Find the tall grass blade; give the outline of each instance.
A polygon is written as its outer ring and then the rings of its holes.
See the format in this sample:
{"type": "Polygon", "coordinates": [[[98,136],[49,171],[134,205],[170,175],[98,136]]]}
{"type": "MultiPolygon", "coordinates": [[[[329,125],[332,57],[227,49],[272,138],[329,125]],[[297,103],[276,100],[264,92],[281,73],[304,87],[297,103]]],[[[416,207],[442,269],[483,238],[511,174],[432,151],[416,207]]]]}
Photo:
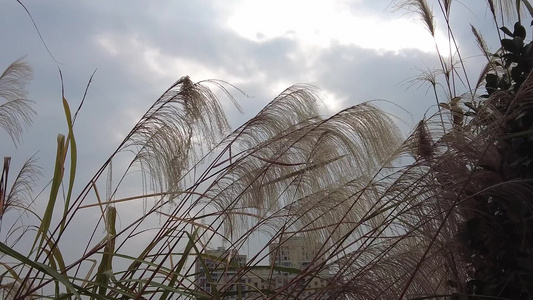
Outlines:
{"type": "MultiPolygon", "coordinates": [[[[57,138],[57,144],[56,159],[53,179],[52,180],[50,195],[49,197],[47,206],[40,225],[36,235],[36,238],[32,247],[32,251],[35,248],[36,243],[40,240],[39,244],[38,249],[42,249],[42,246],[51,223],[53,212],[62,180],[64,172],[64,161],[67,150],[67,146],[64,135],[59,134],[57,138]]],[[[39,251],[37,251],[37,258],[39,255],[39,251]]]]}
{"type": "Polygon", "coordinates": [[[24,255],[18,252],[4,244],[5,243],[0,242],[0,252],[1,252],[29,266],[49,276],[62,283],[68,291],[69,291],[78,299],[82,299],[76,288],[70,281],[66,276],[60,274],[52,268],[44,264],[35,261],[30,259],[24,255]]]}
{"type": "MultiPolygon", "coordinates": [[[[178,263],[177,267],[176,268],[172,273],[172,277],[167,287],[171,287],[175,286],[178,276],[181,272],[185,264],[196,241],[198,233],[198,229],[195,229],[192,234],[186,233],[189,240],[182,255],[182,257],[178,263]]],[[[166,300],[170,294],[170,290],[166,289],[163,293],[160,298],[162,300],[166,300]]]]}
{"type": "Polygon", "coordinates": [[[67,195],[65,200],[64,211],[61,226],[61,230],[63,230],[65,225],[66,219],[66,215],[68,211],[76,174],[77,156],[77,149],[76,142],[74,137],[73,128],[73,123],[70,108],[66,99],[63,96],[63,101],[62,101],[69,131],[68,136],[66,149],[70,143],[70,170],[69,185],[67,195]]]}
{"type": "Polygon", "coordinates": [[[100,264],[97,271],[96,278],[96,282],[99,286],[99,290],[98,295],[104,296],[107,291],[106,286],[110,280],[109,276],[108,274],[112,273],[112,261],[115,250],[116,223],[116,208],[112,206],[108,206],[106,210],[106,219],[105,221],[107,234],[106,239],[107,239],[106,243],[100,264]]]}

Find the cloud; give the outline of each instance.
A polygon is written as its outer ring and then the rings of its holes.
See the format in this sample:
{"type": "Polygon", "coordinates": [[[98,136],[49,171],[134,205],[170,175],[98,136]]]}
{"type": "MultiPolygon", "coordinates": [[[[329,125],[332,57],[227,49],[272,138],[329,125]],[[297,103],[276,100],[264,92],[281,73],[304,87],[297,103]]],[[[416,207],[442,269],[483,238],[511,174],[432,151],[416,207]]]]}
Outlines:
{"type": "MultiPolygon", "coordinates": [[[[407,90],[406,81],[419,74],[417,69],[440,67],[433,53],[433,43],[427,32],[406,16],[394,15],[377,5],[378,1],[252,1],[139,1],[118,2],[101,0],[86,2],[45,1],[25,3],[32,14],[49,48],[63,71],[66,96],[73,110],[79,105],[90,76],[98,68],[75,126],[79,155],[77,191],[86,183],[151,104],[174,82],[184,75],[189,75],[195,81],[210,79],[224,80],[244,91],[245,95],[228,86],[244,109],[244,114],[240,114],[225,100],[229,120],[235,128],[251,117],[292,83],[308,83],[320,87],[328,113],[368,100],[385,99],[408,110],[409,114],[386,102],[376,102],[391,113],[401,115],[407,123],[414,123],[436,103],[424,88],[407,90]]],[[[12,155],[15,161],[23,161],[39,150],[40,163],[48,180],[52,173],[57,134],[67,132],[61,101],[61,90],[57,66],[45,49],[23,9],[14,0],[2,4],[0,34],[3,38],[0,62],[2,67],[25,55],[36,71],[30,90],[30,96],[39,115],[18,150],[10,145],[2,145],[2,155],[12,155]]],[[[470,58],[478,53],[471,37],[469,24],[471,13],[462,11],[455,16],[462,21],[460,29],[456,31],[460,47],[466,54],[468,73],[478,75],[480,58],[470,58]]],[[[119,212],[125,221],[139,211],[139,207],[121,207],[119,212]]],[[[116,162],[117,170],[127,164],[126,160],[116,162]]],[[[491,28],[482,18],[480,29],[491,28]]],[[[129,193],[140,188],[131,182],[129,193]]],[[[80,220],[84,221],[93,216],[88,213],[80,220]]],[[[46,203],[37,202],[39,208],[46,203]]]]}
{"type": "MultiPolygon", "coordinates": [[[[367,7],[362,1],[352,1],[348,2],[340,1],[320,2],[298,1],[273,1],[256,3],[241,1],[229,12],[226,25],[239,35],[248,39],[259,42],[278,37],[286,37],[297,41],[306,47],[313,46],[323,48],[328,48],[334,43],[344,45],[353,45],[368,49],[397,52],[401,50],[414,48],[427,52],[434,52],[435,48],[434,40],[422,26],[406,18],[391,18],[391,16],[367,7]]],[[[444,33],[437,31],[437,39],[440,44],[444,39],[444,33]]]]}

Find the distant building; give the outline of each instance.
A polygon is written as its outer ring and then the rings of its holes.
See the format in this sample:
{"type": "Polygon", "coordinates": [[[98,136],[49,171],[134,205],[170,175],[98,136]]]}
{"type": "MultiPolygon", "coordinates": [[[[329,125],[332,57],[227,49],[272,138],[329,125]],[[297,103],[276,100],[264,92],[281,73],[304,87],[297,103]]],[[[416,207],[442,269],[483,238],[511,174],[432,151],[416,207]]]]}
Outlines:
{"type": "Polygon", "coordinates": [[[269,245],[270,257],[269,261],[271,265],[283,267],[297,268],[302,270],[311,265],[318,265],[324,263],[325,259],[324,255],[317,255],[322,248],[322,244],[310,242],[302,237],[298,236],[282,239],[280,243],[272,243],[269,245]]]}
{"type": "Polygon", "coordinates": [[[327,299],[330,294],[323,289],[328,285],[328,280],[331,276],[328,269],[320,265],[325,263],[325,255],[318,255],[322,245],[318,243],[310,243],[302,237],[297,236],[283,239],[278,243],[272,243],[268,246],[270,251],[269,260],[269,266],[263,266],[246,269],[247,256],[238,254],[235,250],[230,250],[220,247],[215,250],[206,250],[204,262],[208,270],[206,271],[202,262],[198,259],[195,265],[197,287],[201,290],[209,293],[213,292],[212,286],[217,284],[217,290],[234,293],[224,299],[260,299],[272,296],[271,292],[282,291],[277,298],[286,298],[291,295],[309,299],[327,299]],[[309,274],[308,276],[302,275],[302,271],[309,274]]]}
{"type": "Polygon", "coordinates": [[[290,268],[301,270],[304,273],[309,273],[309,276],[304,276],[279,269],[276,270],[272,278],[276,280],[276,287],[284,286],[291,281],[291,294],[298,294],[299,298],[316,299],[327,299],[329,294],[323,290],[328,284],[328,280],[331,276],[328,269],[324,266],[326,262],[325,255],[321,251],[323,245],[300,236],[290,236],[292,237],[282,238],[279,243],[271,243],[269,246],[270,253],[269,260],[271,266],[290,268]],[[296,284],[292,281],[297,280],[296,284]]]}
{"type": "Polygon", "coordinates": [[[217,285],[217,287],[226,287],[231,285],[231,289],[225,291],[238,292],[236,291],[245,289],[244,288],[242,280],[236,280],[235,278],[236,272],[240,267],[246,265],[247,256],[238,254],[236,250],[227,250],[223,247],[219,247],[215,250],[208,250],[204,253],[203,264],[201,260],[197,260],[195,264],[196,281],[197,287],[206,292],[211,293],[214,291],[212,285],[217,285]],[[205,267],[210,271],[205,272],[205,267]]]}

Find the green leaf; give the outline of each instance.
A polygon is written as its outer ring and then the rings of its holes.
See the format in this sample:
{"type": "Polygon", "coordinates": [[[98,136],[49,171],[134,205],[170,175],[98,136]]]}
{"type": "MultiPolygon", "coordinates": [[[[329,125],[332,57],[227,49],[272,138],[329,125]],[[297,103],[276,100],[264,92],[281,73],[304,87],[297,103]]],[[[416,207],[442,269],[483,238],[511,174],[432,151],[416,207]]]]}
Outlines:
{"type": "Polygon", "coordinates": [[[515,37],[521,37],[523,41],[524,38],[525,40],[526,35],[526,31],[524,27],[518,22],[516,22],[514,26],[514,32],[512,36],[515,37]]]}
{"type": "Polygon", "coordinates": [[[96,282],[99,286],[98,295],[104,296],[107,292],[106,286],[110,279],[108,274],[112,271],[112,261],[115,250],[116,222],[116,208],[112,206],[108,206],[106,210],[106,219],[105,219],[107,235],[106,238],[106,243],[104,247],[104,252],[103,252],[101,261],[97,271],[96,278],[96,282]]]}
{"type": "MultiPolygon", "coordinates": [[[[197,258],[200,263],[201,263],[206,276],[209,283],[215,282],[212,277],[210,270],[209,272],[210,268],[207,265],[206,261],[203,257],[208,257],[210,256],[204,254],[199,250],[195,244],[192,245],[197,254],[197,258]]],[[[220,294],[219,292],[216,284],[212,284],[211,287],[212,296],[211,299],[222,299],[220,298],[220,294]]],[[[218,257],[214,259],[220,259],[218,257]]]]}
{"type": "Polygon", "coordinates": [[[506,27],[504,26],[505,27],[500,27],[500,31],[501,30],[506,34],[510,36],[514,37],[513,33],[506,27]]]}
{"type": "Polygon", "coordinates": [[[74,136],[73,130],[73,126],[70,109],[67,100],[63,97],[63,105],[69,131],[68,136],[67,145],[67,149],[70,142],[70,172],[69,185],[64,207],[63,220],[61,224],[61,229],[63,230],[65,225],[66,219],[66,215],[68,211],[74,183],[76,173],[77,157],[77,149],[76,142],[74,136]]]}
{"type": "Polygon", "coordinates": [[[4,243],[0,242],[0,252],[1,252],[29,266],[43,273],[52,277],[63,284],[76,298],[81,300],[80,295],[75,287],[68,279],[68,277],[60,274],[57,271],[46,265],[32,260],[16,251],[4,244],[4,243]]]}
{"type": "Polygon", "coordinates": [[[523,44],[523,39],[519,37],[516,37],[512,39],[502,39],[501,42],[502,47],[507,51],[517,55],[520,53],[520,49],[522,48],[523,44]]]}
{"type": "MultiPolygon", "coordinates": [[[[64,160],[67,149],[64,135],[59,134],[57,138],[56,163],[55,164],[54,175],[52,181],[50,193],[47,206],[35,239],[32,249],[34,248],[40,237],[39,245],[38,249],[41,249],[47,233],[51,223],[53,212],[62,180],[64,171],[64,160]]],[[[37,257],[41,251],[37,251],[37,257]]]]}
{"type": "Polygon", "coordinates": [[[514,53],[516,50],[514,46],[513,40],[511,39],[502,39],[501,42],[502,47],[507,51],[512,52],[514,53]]]}

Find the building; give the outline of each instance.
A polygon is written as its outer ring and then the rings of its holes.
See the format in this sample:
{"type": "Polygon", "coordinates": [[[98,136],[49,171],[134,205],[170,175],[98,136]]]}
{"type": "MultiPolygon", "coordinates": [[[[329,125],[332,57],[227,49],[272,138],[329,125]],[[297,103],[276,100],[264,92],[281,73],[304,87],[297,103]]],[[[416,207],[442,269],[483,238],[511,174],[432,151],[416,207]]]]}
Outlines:
{"type": "Polygon", "coordinates": [[[325,262],[325,258],[323,254],[319,254],[323,245],[315,242],[311,242],[303,237],[297,236],[282,239],[279,243],[272,243],[269,245],[270,255],[269,259],[270,265],[282,267],[296,268],[303,270],[312,265],[318,265],[325,262]]]}
{"type": "Polygon", "coordinates": [[[329,294],[325,290],[329,282],[331,276],[327,267],[325,267],[326,260],[321,243],[314,242],[301,236],[289,236],[291,237],[281,238],[280,242],[269,244],[270,253],[269,258],[270,266],[281,267],[276,269],[272,277],[275,280],[277,288],[290,284],[290,293],[300,298],[313,299],[327,299],[329,294]],[[282,268],[298,269],[300,272],[296,274],[282,268]],[[302,273],[310,275],[304,277],[302,273]]]}
{"type": "Polygon", "coordinates": [[[278,298],[294,297],[310,299],[327,299],[329,294],[325,290],[331,276],[327,268],[322,267],[325,262],[325,257],[320,252],[322,245],[318,243],[311,243],[302,237],[294,236],[269,245],[269,265],[250,268],[246,265],[247,257],[239,254],[234,250],[230,250],[220,247],[215,250],[206,250],[204,262],[198,259],[195,264],[197,288],[208,293],[213,293],[213,285],[216,285],[219,292],[226,292],[225,299],[258,299],[265,298],[265,295],[279,292],[278,298]]]}
{"type": "Polygon", "coordinates": [[[221,289],[225,289],[226,292],[236,292],[240,289],[243,290],[242,280],[236,279],[236,271],[246,264],[247,256],[238,254],[236,250],[228,250],[223,247],[219,247],[215,250],[206,250],[201,260],[199,258],[195,264],[196,284],[200,289],[211,294],[214,290],[213,285],[217,285],[217,290],[221,289]]]}

